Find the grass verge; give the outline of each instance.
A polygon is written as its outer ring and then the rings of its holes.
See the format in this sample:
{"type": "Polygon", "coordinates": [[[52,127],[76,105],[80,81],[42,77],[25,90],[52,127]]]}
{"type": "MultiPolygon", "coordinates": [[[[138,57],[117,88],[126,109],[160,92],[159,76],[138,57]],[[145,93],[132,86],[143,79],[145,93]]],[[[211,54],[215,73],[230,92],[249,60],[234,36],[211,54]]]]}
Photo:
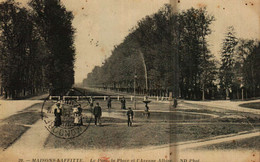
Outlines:
{"type": "Polygon", "coordinates": [[[1,149],[5,149],[7,148],[15,142],[25,131],[29,129],[29,127],[24,126],[20,125],[10,124],[4,124],[0,126],[0,133],[1,131],[0,137],[1,141],[0,139],[0,147],[1,149]]]}
{"type": "Polygon", "coordinates": [[[139,148],[152,145],[154,146],[158,145],[167,144],[175,142],[180,142],[199,139],[207,138],[222,135],[241,132],[242,131],[252,130],[253,129],[246,124],[237,125],[224,123],[218,124],[206,124],[198,125],[194,124],[190,125],[186,124],[183,125],[179,124],[158,124],[138,123],[131,127],[127,127],[127,124],[123,125],[113,124],[105,124],[102,126],[98,126],[96,127],[92,125],[89,127],[87,131],[80,136],[76,138],[67,140],[60,139],[50,134],[45,142],[45,148],[55,148],[78,149],[108,149],[131,148],[139,148]]]}
{"type": "Polygon", "coordinates": [[[250,102],[252,103],[248,103],[240,104],[239,106],[247,108],[258,109],[260,109],[260,102],[250,102]]]}

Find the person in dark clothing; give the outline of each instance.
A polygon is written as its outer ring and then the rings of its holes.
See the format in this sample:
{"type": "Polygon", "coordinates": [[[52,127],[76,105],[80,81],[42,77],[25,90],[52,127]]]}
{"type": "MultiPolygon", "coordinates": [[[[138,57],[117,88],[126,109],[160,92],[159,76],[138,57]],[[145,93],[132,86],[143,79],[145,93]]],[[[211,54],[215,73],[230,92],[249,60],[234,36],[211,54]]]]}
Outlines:
{"type": "Polygon", "coordinates": [[[93,113],[95,117],[95,125],[97,125],[97,121],[101,126],[101,121],[102,111],[101,107],[100,107],[98,102],[97,102],[95,107],[94,108],[93,113]]]}
{"type": "Polygon", "coordinates": [[[133,118],[134,113],[133,112],[131,108],[132,107],[129,107],[127,112],[128,122],[128,127],[131,126],[132,126],[133,118]]]}
{"type": "Polygon", "coordinates": [[[177,107],[178,103],[177,104],[177,100],[178,99],[174,98],[174,105],[173,105],[175,109],[177,107]]]}
{"type": "Polygon", "coordinates": [[[80,114],[81,116],[82,114],[83,108],[82,110],[81,105],[82,104],[78,104],[77,108],[78,106],[78,110],[80,114]]]}
{"type": "Polygon", "coordinates": [[[107,102],[107,106],[109,110],[111,107],[111,103],[112,101],[110,96],[108,96],[107,102]]]}
{"type": "Polygon", "coordinates": [[[57,106],[54,110],[55,119],[54,124],[54,126],[59,127],[61,125],[61,121],[62,109],[60,107],[60,103],[57,103],[56,106],[57,106]]]}
{"type": "Polygon", "coordinates": [[[121,99],[121,109],[126,109],[126,101],[124,97],[121,99]]]}

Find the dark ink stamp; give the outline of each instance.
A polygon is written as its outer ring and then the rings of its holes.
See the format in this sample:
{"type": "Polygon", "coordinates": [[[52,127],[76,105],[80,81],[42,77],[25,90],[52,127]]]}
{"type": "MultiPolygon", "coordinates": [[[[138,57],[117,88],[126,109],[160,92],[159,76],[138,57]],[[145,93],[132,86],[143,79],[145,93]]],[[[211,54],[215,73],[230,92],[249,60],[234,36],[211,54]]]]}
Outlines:
{"type": "Polygon", "coordinates": [[[91,110],[86,107],[84,107],[80,106],[86,101],[79,101],[79,97],[75,96],[49,96],[44,102],[42,106],[41,115],[42,115],[42,119],[45,125],[45,128],[53,135],[59,138],[66,139],[71,139],[79,136],[87,130],[92,120],[92,114],[91,110]]]}

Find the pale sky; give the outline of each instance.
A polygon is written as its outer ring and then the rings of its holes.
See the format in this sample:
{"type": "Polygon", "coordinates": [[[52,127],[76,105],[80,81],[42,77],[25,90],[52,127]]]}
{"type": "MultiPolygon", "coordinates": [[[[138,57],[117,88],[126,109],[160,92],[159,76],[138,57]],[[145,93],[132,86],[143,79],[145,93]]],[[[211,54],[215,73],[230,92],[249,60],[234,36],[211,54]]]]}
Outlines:
{"type": "MultiPolygon", "coordinates": [[[[166,3],[169,3],[169,0],[86,0],[62,0],[68,9],[73,11],[75,17],[73,24],[77,31],[75,43],[76,47],[75,82],[81,82],[93,68],[96,65],[101,65],[105,58],[109,57],[114,46],[120,44],[128,33],[130,29],[136,25],[138,20],[139,20],[146,16],[154,13],[166,3]],[[94,44],[99,40],[98,47],[94,44]],[[91,38],[94,41],[91,43],[91,38]]],[[[259,27],[259,11],[256,9],[260,8],[259,4],[259,0],[255,1],[237,0],[180,0],[177,6],[179,10],[187,9],[191,7],[197,8],[206,6],[209,14],[215,15],[216,20],[212,25],[213,32],[209,38],[209,42],[211,51],[218,59],[222,40],[228,26],[233,25],[237,34],[237,37],[254,39],[256,38],[260,38],[259,27]]]]}
{"type": "Polygon", "coordinates": [[[75,75],[75,82],[81,82],[93,68],[96,65],[102,65],[102,62],[111,55],[111,51],[113,50],[114,46],[120,44],[123,40],[128,34],[130,29],[136,25],[138,21],[147,15],[153,14],[161,8],[164,4],[169,3],[169,0],[86,0],[62,0],[68,10],[72,10],[75,16],[73,24],[76,29],[76,37],[75,42],[76,52],[75,75]],[[98,47],[96,45],[98,40],[98,47]],[[94,40],[91,42],[92,38],[94,40]]]}
{"type": "MultiPolygon", "coordinates": [[[[156,12],[165,4],[170,2],[170,0],[61,0],[68,10],[72,11],[74,15],[73,25],[76,30],[75,39],[76,54],[75,71],[75,79],[76,83],[82,82],[82,81],[93,68],[96,65],[101,65],[105,58],[109,57],[115,45],[120,44],[131,28],[135,26],[137,22],[147,15],[150,15],[156,12]]],[[[211,51],[218,59],[222,40],[228,26],[233,25],[236,31],[237,37],[253,39],[260,38],[259,25],[260,27],[260,0],[183,0],[179,0],[180,4],[176,2],[179,11],[193,7],[196,8],[203,7],[207,7],[208,13],[214,15],[216,19],[212,25],[213,32],[208,39],[211,51]]],[[[29,0],[19,0],[24,2],[29,0]]],[[[175,0],[171,0],[172,3],[175,0]]]]}

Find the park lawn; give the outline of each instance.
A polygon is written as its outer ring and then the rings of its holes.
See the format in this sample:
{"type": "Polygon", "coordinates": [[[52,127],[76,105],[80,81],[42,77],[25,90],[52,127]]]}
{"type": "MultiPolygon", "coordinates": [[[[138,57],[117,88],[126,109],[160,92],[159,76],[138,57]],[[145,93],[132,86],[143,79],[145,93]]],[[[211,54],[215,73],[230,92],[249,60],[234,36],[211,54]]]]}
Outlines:
{"type": "Polygon", "coordinates": [[[229,124],[225,123],[213,124],[172,124],[164,123],[166,124],[156,123],[151,124],[145,123],[136,123],[133,127],[129,127],[125,124],[113,124],[109,123],[99,127],[99,126],[96,127],[92,125],[87,129],[87,131],[77,138],[69,139],[64,140],[56,137],[50,134],[45,142],[45,148],[55,148],[78,149],[108,149],[131,148],[139,148],[147,146],[156,146],[175,142],[179,142],[202,139],[216,136],[223,135],[245,131],[254,129],[246,124],[229,124]]]}
{"type": "Polygon", "coordinates": [[[206,146],[200,147],[196,149],[201,150],[206,149],[209,150],[238,150],[238,149],[242,150],[246,149],[247,150],[259,150],[260,152],[260,144],[259,146],[260,140],[260,136],[256,136],[258,137],[254,137],[240,140],[234,140],[229,142],[225,142],[218,144],[217,144],[206,146]]]}
{"type": "Polygon", "coordinates": [[[22,113],[15,114],[3,120],[3,122],[7,123],[16,124],[20,124],[31,125],[35,123],[35,122],[41,118],[41,113],[39,112],[20,112],[22,113]]]}
{"type": "MultiPolygon", "coordinates": [[[[126,118],[125,120],[123,119],[108,117],[102,117],[101,120],[102,123],[126,123],[127,122],[126,118]]],[[[95,123],[94,117],[91,122],[91,123],[95,123]]]]}
{"type": "Polygon", "coordinates": [[[260,102],[250,102],[252,103],[248,103],[240,104],[239,106],[247,108],[258,109],[260,109],[260,102]]]}
{"type": "Polygon", "coordinates": [[[82,135],[76,138],[72,139],[66,139],[66,140],[58,138],[50,134],[45,143],[45,147],[50,148],[65,148],[69,149],[72,148],[92,149],[112,148],[114,149],[127,147],[128,148],[140,147],[148,145],[164,144],[168,143],[169,139],[170,139],[169,135],[164,133],[166,128],[159,125],[146,125],[136,124],[132,127],[128,127],[126,122],[125,124],[115,125],[117,124],[105,124],[102,126],[95,126],[91,125],[82,135]]]}
{"type": "Polygon", "coordinates": [[[191,112],[198,113],[203,113],[217,115],[222,115],[226,113],[222,112],[218,112],[213,110],[206,109],[200,108],[202,109],[175,109],[175,111],[191,112]]]}
{"type": "Polygon", "coordinates": [[[169,135],[170,133],[172,138],[171,142],[180,142],[192,140],[205,139],[216,136],[223,135],[232,134],[244,131],[249,131],[255,129],[246,123],[242,124],[243,123],[239,124],[226,123],[222,122],[224,123],[218,123],[206,124],[208,123],[202,124],[204,123],[199,124],[181,125],[182,124],[171,125],[171,127],[168,131],[169,135]]]}
{"type": "Polygon", "coordinates": [[[1,141],[0,139],[0,146],[1,150],[5,149],[7,148],[17,140],[25,131],[29,129],[29,127],[20,125],[10,124],[2,124],[4,125],[0,125],[0,133],[1,131],[0,137],[1,141]]]}

